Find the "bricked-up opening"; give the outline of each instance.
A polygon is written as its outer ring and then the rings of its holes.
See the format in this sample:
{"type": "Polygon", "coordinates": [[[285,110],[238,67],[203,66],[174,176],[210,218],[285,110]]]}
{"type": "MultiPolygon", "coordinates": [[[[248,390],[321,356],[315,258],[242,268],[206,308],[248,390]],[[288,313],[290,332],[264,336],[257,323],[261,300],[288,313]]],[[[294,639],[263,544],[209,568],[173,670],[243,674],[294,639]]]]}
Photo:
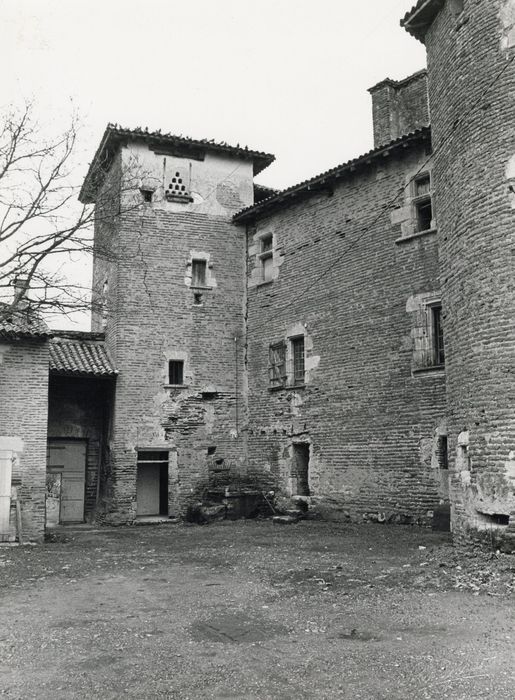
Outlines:
{"type": "Polygon", "coordinates": [[[259,256],[261,268],[261,278],[264,282],[273,280],[273,235],[269,235],[262,238],[260,242],[260,254],[259,256]]]}
{"type": "Polygon", "coordinates": [[[310,447],[309,443],[295,443],[293,446],[293,455],[291,476],[292,480],[292,495],[310,496],[309,481],[309,473],[310,447]]]}
{"type": "Polygon", "coordinates": [[[170,360],[168,369],[169,369],[168,375],[169,384],[176,385],[183,385],[183,374],[184,362],[181,360],[170,360]]]}
{"type": "Polygon", "coordinates": [[[295,385],[304,383],[305,379],[305,358],[304,337],[302,336],[291,339],[292,365],[292,383],[295,385]]]}
{"type": "Polygon", "coordinates": [[[137,480],[136,484],[137,516],[168,516],[168,465],[169,453],[165,451],[139,451],[137,458],[137,480]]]}
{"type": "Polygon", "coordinates": [[[443,470],[448,470],[448,441],[447,436],[443,435],[439,435],[437,441],[436,452],[439,468],[443,470]]]}
{"type": "Polygon", "coordinates": [[[429,173],[424,173],[415,179],[414,184],[414,203],[416,218],[416,232],[422,232],[431,229],[433,217],[431,193],[431,181],[429,173]]]}
{"type": "Polygon", "coordinates": [[[432,323],[432,335],[433,365],[443,365],[445,362],[445,357],[443,333],[442,318],[442,309],[441,305],[434,305],[431,307],[432,323]]]}
{"type": "Polygon", "coordinates": [[[206,273],[207,267],[206,260],[200,259],[193,259],[192,262],[192,274],[191,287],[206,287],[206,273]]]}

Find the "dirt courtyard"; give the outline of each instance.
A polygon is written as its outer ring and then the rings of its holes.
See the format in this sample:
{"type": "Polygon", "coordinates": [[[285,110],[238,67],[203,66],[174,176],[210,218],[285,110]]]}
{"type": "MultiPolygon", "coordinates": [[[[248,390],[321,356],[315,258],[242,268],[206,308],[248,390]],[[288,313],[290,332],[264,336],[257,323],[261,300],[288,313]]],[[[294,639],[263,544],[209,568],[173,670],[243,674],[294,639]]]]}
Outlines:
{"type": "Polygon", "coordinates": [[[515,699],[515,598],[513,591],[515,559],[504,559],[498,574],[483,559],[459,564],[446,537],[411,527],[376,525],[359,526],[307,521],[283,527],[268,521],[238,521],[199,526],[170,525],[94,530],[85,528],[64,531],[42,547],[0,547],[0,693],[10,698],[91,698],[266,699],[331,698],[376,699],[447,698],[468,700],[478,698],[515,699]]]}

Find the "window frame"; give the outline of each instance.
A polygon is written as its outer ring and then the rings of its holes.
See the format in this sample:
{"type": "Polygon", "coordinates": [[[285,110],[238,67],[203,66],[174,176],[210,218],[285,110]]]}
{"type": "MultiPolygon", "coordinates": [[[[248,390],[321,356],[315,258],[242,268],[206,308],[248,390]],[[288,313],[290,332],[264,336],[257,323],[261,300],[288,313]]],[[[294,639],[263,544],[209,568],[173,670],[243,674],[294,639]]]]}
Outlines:
{"type": "Polygon", "coordinates": [[[290,386],[303,386],[305,383],[306,364],[305,359],[305,339],[304,335],[296,335],[298,336],[293,336],[288,339],[289,341],[291,360],[290,383],[289,381],[290,386]],[[296,365],[297,358],[295,350],[298,344],[302,344],[302,366],[301,375],[297,376],[298,372],[296,365]]]}
{"type": "Polygon", "coordinates": [[[270,233],[262,236],[259,240],[260,251],[258,255],[260,270],[261,283],[273,282],[273,258],[274,238],[273,233],[270,233]],[[265,273],[266,263],[267,260],[271,260],[270,271],[270,275],[268,278],[265,273]],[[270,245],[266,245],[269,241],[270,245]]]}
{"type": "Polygon", "coordinates": [[[269,361],[268,365],[269,381],[269,388],[274,389],[282,388],[286,386],[288,377],[287,368],[287,347],[285,341],[269,344],[269,361]],[[281,355],[280,362],[277,362],[277,354],[281,355]]]}
{"type": "Polygon", "coordinates": [[[208,266],[206,258],[191,258],[191,287],[195,289],[207,289],[207,272],[208,266]],[[203,272],[202,279],[196,278],[195,269],[199,264],[203,272]]]}
{"type": "Polygon", "coordinates": [[[430,316],[431,350],[431,356],[432,364],[429,366],[437,368],[445,366],[445,349],[443,328],[442,319],[442,305],[440,301],[427,305],[427,309],[430,316]]]}
{"type": "Polygon", "coordinates": [[[432,193],[432,179],[430,171],[426,171],[417,175],[413,181],[413,191],[412,202],[414,213],[415,233],[422,233],[434,230],[434,211],[432,193]],[[424,228],[421,225],[421,210],[429,205],[431,209],[431,218],[429,222],[429,226],[424,228]],[[428,191],[418,195],[418,187],[419,183],[427,179],[429,186],[428,191]]]}
{"type": "Polygon", "coordinates": [[[300,334],[288,337],[287,339],[269,344],[268,375],[268,386],[270,390],[301,388],[305,386],[306,380],[306,352],[305,335],[300,334]],[[300,343],[302,347],[301,361],[299,364],[299,354],[295,352],[300,343]]]}
{"type": "Polygon", "coordinates": [[[184,360],[178,359],[168,359],[168,386],[184,386],[184,360]],[[172,365],[175,365],[178,369],[180,366],[180,373],[176,376],[181,380],[176,382],[172,381],[172,365]]]}

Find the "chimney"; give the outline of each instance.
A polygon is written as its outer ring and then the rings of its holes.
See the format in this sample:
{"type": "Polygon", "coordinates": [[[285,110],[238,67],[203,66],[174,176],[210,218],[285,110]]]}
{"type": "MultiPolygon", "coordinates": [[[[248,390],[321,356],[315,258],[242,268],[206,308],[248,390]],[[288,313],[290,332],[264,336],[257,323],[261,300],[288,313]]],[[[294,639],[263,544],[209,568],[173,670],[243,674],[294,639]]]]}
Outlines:
{"type": "Polygon", "coordinates": [[[374,147],[377,148],[421,128],[429,126],[429,109],[427,75],[427,71],[424,69],[401,81],[395,81],[387,78],[369,89],[372,98],[374,138],[374,147]]]}
{"type": "Polygon", "coordinates": [[[17,276],[13,280],[14,296],[17,301],[20,308],[24,308],[28,305],[28,301],[27,294],[29,287],[29,281],[27,277],[17,276]]]}

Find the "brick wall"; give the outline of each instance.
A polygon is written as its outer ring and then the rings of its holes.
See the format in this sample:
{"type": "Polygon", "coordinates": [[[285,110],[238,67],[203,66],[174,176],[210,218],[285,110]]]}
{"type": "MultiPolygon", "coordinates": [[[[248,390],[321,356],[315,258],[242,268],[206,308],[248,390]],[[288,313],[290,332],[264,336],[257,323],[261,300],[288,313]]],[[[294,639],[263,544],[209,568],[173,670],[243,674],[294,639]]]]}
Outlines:
{"type": "Polygon", "coordinates": [[[435,19],[426,37],[428,56],[431,112],[435,153],[434,178],[439,237],[446,342],[450,443],[453,472],[452,492],[454,528],[458,537],[466,531],[486,529],[487,533],[510,515],[514,522],[515,500],[513,494],[515,474],[515,419],[513,359],[515,355],[515,289],[512,260],[515,247],[515,204],[513,190],[515,179],[515,80],[513,16],[515,5],[511,0],[480,2],[466,0],[461,13],[460,3],[446,3],[435,19]]]}
{"type": "Polygon", "coordinates": [[[427,73],[424,69],[401,81],[386,79],[369,89],[372,99],[374,138],[374,146],[378,147],[429,124],[429,114],[427,73]]]}
{"type": "Polygon", "coordinates": [[[100,488],[104,482],[102,470],[107,458],[106,447],[107,433],[109,425],[109,413],[115,384],[109,379],[51,376],[49,386],[48,439],[78,439],[87,441],[86,458],[85,507],[85,520],[92,520],[96,513],[97,499],[105,496],[100,488]],[[101,477],[99,483],[99,468],[101,477]]]}
{"type": "MultiPolygon", "coordinates": [[[[0,342],[0,388],[2,398],[0,402],[0,451],[6,458],[9,453],[14,459],[12,469],[12,485],[16,487],[21,504],[23,536],[28,539],[40,540],[44,537],[45,515],[46,443],[48,389],[48,341],[19,340],[10,342],[4,341],[0,342]]],[[[9,533],[0,533],[0,538],[15,539],[16,512],[12,500],[9,533]]]]}
{"type": "MultiPolygon", "coordinates": [[[[252,164],[205,157],[207,161],[193,164],[191,186],[193,203],[166,202],[158,190],[153,202],[127,212],[122,216],[115,244],[118,252],[109,283],[110,311],[107,319],[106,340],[119,372],[111,437],[111,458],[105,519],[112,522],[132,521],[136,512],[136,464],[138,450],[170,450],[169,485],[169,511],[171,515],[180,513],[207,488],[213,463],[240,474],[245,472],[245,439],[240,427],[245,420],[244,359],[245,250],[244,234],[230,222],[233,212],[252,201],[252,164]],[[184,361],[184,387],[168,387],[168,361],[175,359],[184,361]],[[192,259],[206,260],[206,289],[192,289],[192,259]]],[[[154,154],[141,152],[141,157],[152,170],[154,154]]],[[[98,279],[104,271],[97,268],[95,274],[98,279]]]]}
{"type": "Polygon", "coordinates": [[[309,479],[312,498],[322,512],[340,517],[382,519],[426,523],[444,495],[443,476],[438,470],[437,435],[445,432],[445,376],[441,369],[413,374],[414,338],[419,324],[420,299],[439,296],[438,254],[435,233],[405,237],[402,229],[409,207],[400,218],[395,212],[379,213],[427,158],[425,143],[384,158],[343,179],[332,195],[318,194],[264,217],[248,228],[248,334],[249,418],[248,457],[250,470],[276,484],[284,495],[295,494],[293,452],[295,442],[309,443],[310,455],[309,479]],[[306,383],[303,388],[270,390],[268,377],[269,345],[296,335],[304,335],[306,351],[306,383]],[[274,240],[274,281],[259,284],[259,241],[272,233],[274,240]],[[348,250],[343,260],[327,271],[348,250]]]}

